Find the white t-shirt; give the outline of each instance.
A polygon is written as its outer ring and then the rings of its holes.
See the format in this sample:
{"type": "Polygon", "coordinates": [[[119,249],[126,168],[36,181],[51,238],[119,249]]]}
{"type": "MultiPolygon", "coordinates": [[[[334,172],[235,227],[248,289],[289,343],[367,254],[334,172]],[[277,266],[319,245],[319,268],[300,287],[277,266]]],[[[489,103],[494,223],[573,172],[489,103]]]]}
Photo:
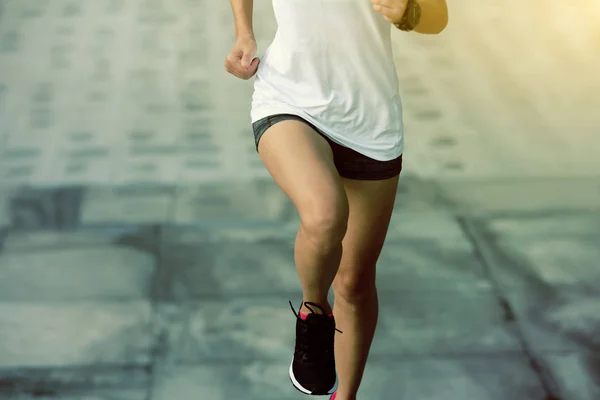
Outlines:
{"type": "Polygon", "coordinates": [[[272,0],[278,28],[274,39],[262,58],[255,78],[251,112],[252,123],[269,115],[284,113],[298,115],[314,125],[333,141],[379,161],[392,160],[402,154],[404,143],[403,138],[402,107],[398,87],[398,79],[393,59],[391,43],[391,24],[373,9],[370,0],[272,0]]]}

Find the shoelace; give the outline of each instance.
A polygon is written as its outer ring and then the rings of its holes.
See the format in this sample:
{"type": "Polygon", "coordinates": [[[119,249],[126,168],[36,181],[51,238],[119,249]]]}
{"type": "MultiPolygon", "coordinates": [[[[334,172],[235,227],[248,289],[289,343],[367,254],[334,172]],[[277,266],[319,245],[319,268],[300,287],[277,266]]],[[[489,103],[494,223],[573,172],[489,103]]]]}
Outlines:
{"type": "MultiPolygon", "coordinates": [[[[300,317],[299,313],[296,312],[290,300],[289,305],[296,316],[304,325],[304,332],[298,339],[298,346],[296,350],[296,355],[300,364],[308,360],[318,362],[320,359],[325,358],[329,355],[330,349],[328,349],[328,334],[324,326],[315,324],[315,325],[310,324],[300,317]],[[315,351],[309,352],[308,349],[311,349],[315,351]]],[[[311,306],[319,308],[323,311],[322,307],[314,303],[308,302],[304,302],[304,305],[313,313],[315,313],[311,306]]],[[[344,333],[336,328],[335,330],[341,333],[344,333]]]]}

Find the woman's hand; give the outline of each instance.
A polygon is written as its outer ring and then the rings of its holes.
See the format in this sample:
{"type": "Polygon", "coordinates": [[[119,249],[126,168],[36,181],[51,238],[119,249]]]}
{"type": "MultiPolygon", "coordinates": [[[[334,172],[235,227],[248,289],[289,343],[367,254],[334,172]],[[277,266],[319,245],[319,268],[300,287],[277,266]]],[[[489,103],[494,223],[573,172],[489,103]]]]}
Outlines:
{"type": "Polygon", "coordinates": [[[257,45],[253,36],[245,36],[237,39],[230,53],[226,58],[224,65],[227,72],[239,78],[246,80],[249,79],[256,73],[260,60],[254,57],[257,50],[257,45]]]}
{"type": "Polygon", "coordinates": [[[407,6],[408,0],[371,0],[372,5],[374,10],[379,13],[389,22],[393,24],[401,22],[403,16],[405,12],[407,6]]]}
{"type": "MultiPolygon", "coordinates": [[[[414,32],[426,34],[439,34],[445,29],[448,23],[448,9],[446,0],[417,0],[421,10],[419,23],[414,32]]],[[[407,8],[408,0],[371,0],[372,5],[374,10],[379,13],[389,22],[394,24],[400,23],[407,8]]]]}

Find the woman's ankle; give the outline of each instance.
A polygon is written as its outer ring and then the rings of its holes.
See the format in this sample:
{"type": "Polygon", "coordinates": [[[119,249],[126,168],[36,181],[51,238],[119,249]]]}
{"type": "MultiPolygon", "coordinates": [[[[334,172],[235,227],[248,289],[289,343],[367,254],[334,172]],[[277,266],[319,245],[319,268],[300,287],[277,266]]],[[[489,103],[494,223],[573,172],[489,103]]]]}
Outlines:
{"type": "Polygon", "coordinates": [[[357,399],[356,395],[344,395],[343,392],[339,392],[339,389],[336,393],[335,400],[357,400],[357,399]]]}
{"type": "Polygon", "coordinates": [[[332,308],[327,300],[316,300],[304,299],[300,311],[303,314],[307,315],[311,313],[322,314],[332,314],[332,308]],[[308,305],[304,304],[308,302],[308,305]]]}

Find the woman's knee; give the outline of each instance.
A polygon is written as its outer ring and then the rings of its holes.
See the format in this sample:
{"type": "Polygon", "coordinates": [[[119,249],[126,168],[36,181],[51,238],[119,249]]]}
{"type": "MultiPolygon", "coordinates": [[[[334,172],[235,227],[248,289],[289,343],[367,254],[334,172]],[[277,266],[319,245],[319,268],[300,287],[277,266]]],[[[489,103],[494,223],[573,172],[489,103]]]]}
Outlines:
{"type": "Polygon", "coordinates": [[[322,194],[316,197],[307,205],[302,209],[298,209],[301,220],[300,228],[303,234],[311,240],[317,241],[321,246],[334,246],[339,244],[344,237],[347,229],[349,212],[348,203],[346,196],[342,189],[341,193],[335,192],[326,195],[322,194]]]}
{"type": "Polygon", "coordinates": [[[346,302],[351,303],[359,303],[369,301],[376,292],[376,283],[375,266],[360,265],[355,268],[350,268],[342,265],[338,271],[332,286],[336,298],[340,298],[346,302]]]}

